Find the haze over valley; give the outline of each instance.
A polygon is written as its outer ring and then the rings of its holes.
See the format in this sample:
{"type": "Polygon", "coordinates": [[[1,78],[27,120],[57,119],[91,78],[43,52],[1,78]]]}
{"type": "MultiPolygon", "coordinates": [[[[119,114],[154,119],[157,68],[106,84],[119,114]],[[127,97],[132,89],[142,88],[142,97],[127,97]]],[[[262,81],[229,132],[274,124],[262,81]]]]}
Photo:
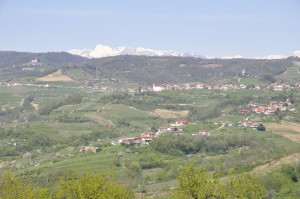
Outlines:
{"type": "Polygon", "coordinates": [[[299,3],[293,0],[279,1],[238,1],[234,0],[222,1],[139,1],[135,0],[121,1],[71,1],[1,0],[0,5],[1,40],[0,53],[0,199],[133,199],[291,199],[300,199],[300,44],[299,3]]]}

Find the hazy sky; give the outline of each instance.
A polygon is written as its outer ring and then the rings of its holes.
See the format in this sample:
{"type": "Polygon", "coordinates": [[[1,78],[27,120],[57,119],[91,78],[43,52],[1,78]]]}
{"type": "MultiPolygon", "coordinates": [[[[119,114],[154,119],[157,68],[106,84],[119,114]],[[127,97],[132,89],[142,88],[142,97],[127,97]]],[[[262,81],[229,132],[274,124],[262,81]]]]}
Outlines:
{"type": "Polygon", "coordinates": [[[217,57],[239,55],[246,57],[254,57],[275,54],[291,55],[295,51],[300,49],[300,0],[162,0],[0,0],[0,50],[31,51],[31,52],[64,51],[72,49],[93,48],[98,44],[107,45],[113,47],[123,46],[138,47],[186,52],[195,52],[204,55],[217,57]]]}

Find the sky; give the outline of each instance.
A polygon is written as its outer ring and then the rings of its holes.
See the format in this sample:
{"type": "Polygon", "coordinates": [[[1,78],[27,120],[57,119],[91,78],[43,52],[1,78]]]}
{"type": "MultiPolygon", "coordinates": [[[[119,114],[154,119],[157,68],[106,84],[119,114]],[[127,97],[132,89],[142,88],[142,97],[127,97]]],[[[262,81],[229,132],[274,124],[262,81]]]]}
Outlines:
{"type": "Polygon", "coordinates": [[[140,47],[155,49],[198,53],[206,56],[217,57],[240,55],[244,57],[261,57],[273,54],[290,55],[295,51],[300,49],[300,0],[0,0],[0,50],[8,50],[33,52],[66,51],[72,49],[93,49],[98,44],[110,46],[114,48],[119,46],[140,47]]]}

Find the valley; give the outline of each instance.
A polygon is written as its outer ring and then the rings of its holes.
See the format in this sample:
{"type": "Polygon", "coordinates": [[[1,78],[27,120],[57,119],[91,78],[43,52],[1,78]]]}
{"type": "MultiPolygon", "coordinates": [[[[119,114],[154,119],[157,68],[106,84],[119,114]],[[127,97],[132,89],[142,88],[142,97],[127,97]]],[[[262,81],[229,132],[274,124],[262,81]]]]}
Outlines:
{"type": "Polygon", "coordinates": [[[0,62],[2,79],[0,89],[0,173],[11,172],[25,180],[34,181],[44,188],[56,190],[60,178],[72,170],[81,174],[102,172],[111,173],[119,182],[135,192],[136,198],[171,198],[177,183],[178,174],[189,163],[205,167],[210,174],[222,172],[222,179],[231,174],[256,173],[259,183],[263,185],[266,193],[289,194],[286,189],[291,189],[290,197],[298,188],[299,182],[294,182],[282,171],[285,165],[292,165],[297,176],[297,168],[300,150],[300,90],[297,77],[293,77],[292,81],[282,80],[285,76],[294,73],[284,72],[278,76],[284,67],[295,67],[299,61],[297,57],[274,61],[244,60],[236,59],[237,64],[227,60],[208,60],[196,58],[183,58],[123,56],[99,59],[75,61],[68,55],[67,62],[60,60],[59,65],[53,61],[49,62],[46,55],[35,55],[42,57],[33,62],[29,60],[14,67],[7,62],[0,62]],[[259,65],[266,63],[258,72],[251,71],[249,63],[259,65]],[[196,70],[193,78],[181,78],[182,74],[196,70]],[[245,74],[229,71],[248,67],[245,74]],[[172,71],[169,67],[177,66],[180,63],[186,65],[172,71]],[[165,70],[165,74],[150,75],[158,70],[165,70]],[[272,188],[269,181],[275,181],[279,183],[272,188]],[[146,59],[150,63],[149,67],[144,65],[146,59]],[[271,77],[262,74],[265,69],[271,77]],[[143,70],[148,71],[147,76],[143,76],[143,70]],[[25,65],[34,69],[23,69],[25,65]],[[123,71],[137,71],[133,74],[123,71]],[[120,63],[123,69],[116,68],[120,63]]]}

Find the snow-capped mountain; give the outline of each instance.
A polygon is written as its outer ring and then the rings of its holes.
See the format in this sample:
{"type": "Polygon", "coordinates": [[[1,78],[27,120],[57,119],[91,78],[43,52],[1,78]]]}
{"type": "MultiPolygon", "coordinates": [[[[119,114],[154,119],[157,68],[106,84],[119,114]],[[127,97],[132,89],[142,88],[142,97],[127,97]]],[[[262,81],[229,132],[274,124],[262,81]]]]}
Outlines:
{"type": "Polygon", "coordinates": [[[68,53],[85,57],[90,58],[99,58],[112,56],[123,55],[135,55],[156,56],[170,56],[189,57],[204,58],[206,57],[195,53],[189,53],[177,52],[169,50],[156,50],[138,47],[139,48],[127,47],[122,47],[112,48],[108,46],[101,45],[97,45],[95,49],[94,50],[90,49],[85,49],[81,50],[75,49],[73,50],[69,50],[68,53]]]}
{"type": "Polygon", "coordinates": [[[266,59],[270,60],[275,59],[284,59],[288,57],[289,56],[281,55],[269,55],[265,57],[257,57],[254,59],[266,59]]]}
{"type": "MultiPolygon", "coordinates": [[[[213,57],[205,56],[195,53],[190,53],[178,52],[170,50],[155,50],[146,48],[136,47],[138,48],[128,47],[122,47],[112,48],[108,46],[102,45],[97,45],[94,50],[90,49],[85,49],[79,50],[77,49],[69,50],[68,53],[81,56],[83,57],[92,58],[99,58],[112,56],[125,55],[134,55],[155,56],[169,56],[190,57],[212,59],[214,59],[218,57],[213,57]]],[[[253,59],[283,59],[289,57],[285,55],[269,55],[265,57],[256,57],[253,59]]],[[[235,55],[237,56],[231,56],[219,57],[219,59],[237,59],[246,58],[239,55],[235,55]]],[[[294,52],[291,56],[300,57],[300,50],[294,52]]]]}

